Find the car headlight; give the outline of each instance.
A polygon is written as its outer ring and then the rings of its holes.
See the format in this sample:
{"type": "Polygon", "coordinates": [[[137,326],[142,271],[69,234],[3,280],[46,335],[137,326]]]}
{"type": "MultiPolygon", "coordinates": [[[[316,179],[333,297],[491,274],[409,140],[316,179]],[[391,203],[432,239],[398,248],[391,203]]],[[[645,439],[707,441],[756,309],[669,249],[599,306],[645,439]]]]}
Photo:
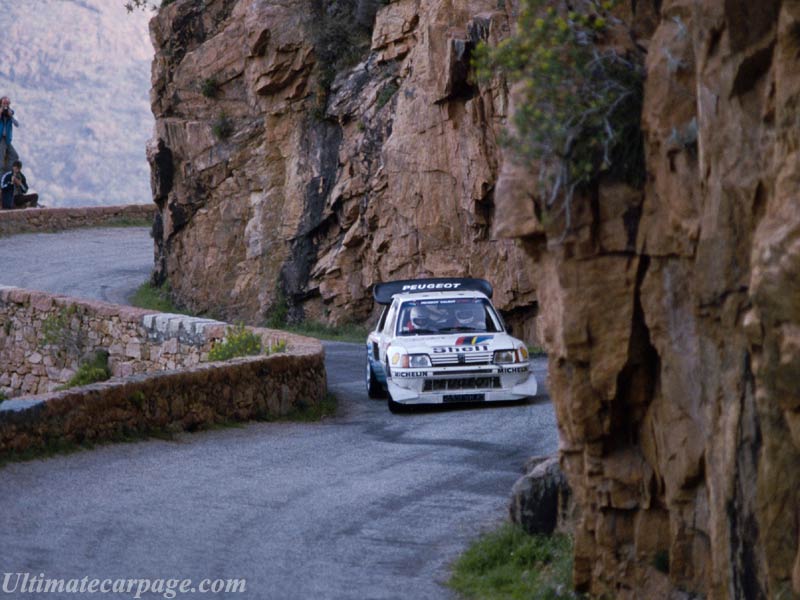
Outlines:
{"type": "Polygon", "coordinates": [[[431,362],[429,356],[425,354],[416,354],[412,355],[408,355],[404,356],[402,362],[404,368],[412,368],[431,367],[431,362]]]}
{"type": "Polygon", "coordinates": [[[529,353],[526,347],[522,346],[518,348],[517,352],[519,360],[519,362],[523,362],[528,360],[529,358],[529,353]]]}
{"type": "Polygon", "coordinates": [[[494,352],[494,357],[493,362],[496,364],[503,364],[512,363],[516,362],[516,352],[512,350],[501,350],[494,352]]]}

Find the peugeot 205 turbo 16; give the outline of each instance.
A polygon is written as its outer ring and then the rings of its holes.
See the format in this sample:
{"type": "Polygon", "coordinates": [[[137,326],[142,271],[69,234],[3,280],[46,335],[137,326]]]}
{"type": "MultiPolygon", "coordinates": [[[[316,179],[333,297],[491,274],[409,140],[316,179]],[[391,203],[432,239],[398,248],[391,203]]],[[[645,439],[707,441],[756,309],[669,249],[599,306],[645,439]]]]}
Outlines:
{"type": "Polygon", "coordinates": [[[493,291],[491,284],[483,279],[449,278],[396,281],[376,284],[373,293],[376,302],[385,306],[376,327],[368,336],[366,347],[366,386],[370,398],[387,396],[390,410],[396,412],[410,405],[523,400],[536,395],[537,383],[531,369],[526,345],[509,334],[503,321],[490,301],[493,291]]]}

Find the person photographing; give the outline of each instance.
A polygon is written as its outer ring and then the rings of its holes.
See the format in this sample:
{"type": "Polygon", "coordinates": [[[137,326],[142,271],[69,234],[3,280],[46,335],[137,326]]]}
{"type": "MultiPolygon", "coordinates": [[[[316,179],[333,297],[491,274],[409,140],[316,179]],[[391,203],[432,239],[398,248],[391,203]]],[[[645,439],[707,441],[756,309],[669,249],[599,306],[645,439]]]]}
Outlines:
{"type": "Polygon", "coordinates": [[[30,207],[36,207],[38,204],[38,194],[28,194],[28,187],[26,178],[22,171],[22,163],[18,160],[13,162],[11,170],[5,173],[0,180],[0,192],[2,196],[2,209],[8,209],[30,207]]]}
{"type": "Polygon", "coordinates": [[[19,156],[12,144],[14,126],[19,126],[18,122],[14,117],[14,111],[11,107],[9,96],[4,96],[0,98],[0,165],[4,173],[8,171],[11,164],[19,160],[19,156]]]}

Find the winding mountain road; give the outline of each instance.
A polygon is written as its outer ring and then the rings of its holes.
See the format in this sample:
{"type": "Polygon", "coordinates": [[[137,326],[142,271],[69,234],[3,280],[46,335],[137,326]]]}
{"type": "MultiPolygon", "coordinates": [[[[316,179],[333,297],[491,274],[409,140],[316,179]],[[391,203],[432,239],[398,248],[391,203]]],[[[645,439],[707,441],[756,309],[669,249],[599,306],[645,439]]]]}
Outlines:
{"type": "Polygon", "coordinates": [[[149,234],[149,227],[110,227],[99,228],[76,229],[58,233],[44,233],[24,234],[0,238],[0,255],[3,265],[0,271],[0,284],[124,304],[137,288],[148,279],[153,267],[153,241],[149,234]]]}
{"type": "MultiPolygon", "coordinates": [[[[364,391],[362,345],[326,342],[329,387],[339,400],[338,416],[318,423],[253,423],[234,428],[179,435],[172,441],[154,440],[117,445],[0,468],[0,574],[23,572],[49,577],[246,579],[245,594],[177,594],[178,598],[245,598],[259,600],[352,599],[444,599],[456,597],[445,585],[451,563],[474,536],[504,520],[510,489],[527,457],[556,451],[557,435],[552,407],[546,395],[524,405],[435,410],[393,416],[382,401],[369,400],[364,391]]],[[[2,273],[0,283],[104,299],[120,299],[147,277],[153,250],[146,229],[93,229],[46,236],[22,235],[0,240],[0,254],[17,266],[2,273]],[[113,240],[115,259],[106,244],[113,240]]],[[[541,358],[533,363],[541,382],[547,367],[541,358]]],[[[77,598],[74,594],[46,594],[46,598],[77,598]]],[[[132,598],[130,593],[103,597],[132,598]]]]}

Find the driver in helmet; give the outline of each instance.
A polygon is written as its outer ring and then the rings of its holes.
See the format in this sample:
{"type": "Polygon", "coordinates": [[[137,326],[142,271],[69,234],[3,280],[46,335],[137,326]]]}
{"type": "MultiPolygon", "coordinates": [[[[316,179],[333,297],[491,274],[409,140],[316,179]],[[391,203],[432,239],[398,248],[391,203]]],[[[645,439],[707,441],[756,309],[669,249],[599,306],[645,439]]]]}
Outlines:
{"type": "Polygon", "coordinates": [[[476,303],[457,306],[455,313],[456,318],[459,327],[475,330],[485,330],[486,326],[485,319],[485,312],[482,306],[476,303]]]}
{"type": "Polygon", "coordinates": [[[429,329],[432,323],[431,315],[426,306],[416,305],[410,309],[409,314],[408,321],[405,326],[406,331],[414,331],[418,329],[429,329]]]}

